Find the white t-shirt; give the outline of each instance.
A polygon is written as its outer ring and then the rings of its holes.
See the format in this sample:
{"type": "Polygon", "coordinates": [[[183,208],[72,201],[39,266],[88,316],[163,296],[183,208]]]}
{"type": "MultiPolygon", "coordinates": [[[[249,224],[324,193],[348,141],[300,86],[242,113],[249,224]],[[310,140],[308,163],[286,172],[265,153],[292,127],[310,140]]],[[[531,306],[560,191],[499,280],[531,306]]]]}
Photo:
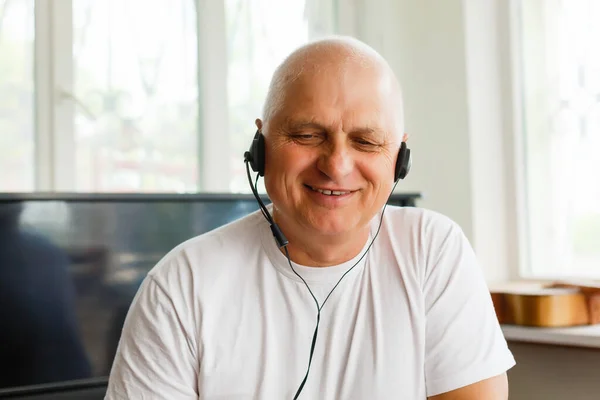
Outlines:
{"type": "MultiPolygon", "coordinates": [[[[133,302],[126,320],[110,377],[106,399],[292,399],[306,372],[317,313],[316,305],[305,285],[292,271],[285,256],[279,251],[264,216],[257,212],[235,222],[185,242],[169,253],[147,276],[133,302]]],[[[299,399],[425,399],[503,373],[515,364],[499,326],[485,281],[472,249],[458,225],[438,213],[418,208],[403,208],[387,206],[380,233],[364,258],[343,278],[322,309],[317,339],[309,375],[299,399]]],[[[379,214],[371,222],[371,236],[360,254],[342,265],[323,268],[314,268],[293,264],[296,270],[307,282],[320,303],[340,278],[365,252],[379,224],[379,214]]]]}

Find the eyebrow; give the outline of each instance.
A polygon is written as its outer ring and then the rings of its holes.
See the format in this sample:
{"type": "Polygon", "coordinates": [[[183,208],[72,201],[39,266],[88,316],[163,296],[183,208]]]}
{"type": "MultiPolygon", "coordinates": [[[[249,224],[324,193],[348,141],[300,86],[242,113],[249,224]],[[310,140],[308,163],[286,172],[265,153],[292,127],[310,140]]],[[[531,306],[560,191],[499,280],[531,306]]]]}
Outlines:
{"type": "Polygon", "coordinates": [[[383,132],[380,130],[368,127],[360,127],[362,128],[357,128],[351,131],[350,134],[369,135],[373,135],[377,136],[382,135],[383,132]]]}
{"type": "MultiPolygon", "coordinates": [[[[289,129],[294,130],[300,130],[309,128],[327,131],[331,130],[322,124],[313,121],[299,120],[295,121],[290,119],[286,124],[289,129]]],[[[360,127],[352,130],[347,134],[354,135],[368,135],[379,136],[383,137],[383,131],[369,127],[360,127]]]]}
{"type": "Polygon", "coordinates": [[[295,130],[299,130],[309,128],[324,130],[328,131],[329,129],[323,125],[316,122],[303,120],[288,120],[285,125],[288,129],[295,130]]]}

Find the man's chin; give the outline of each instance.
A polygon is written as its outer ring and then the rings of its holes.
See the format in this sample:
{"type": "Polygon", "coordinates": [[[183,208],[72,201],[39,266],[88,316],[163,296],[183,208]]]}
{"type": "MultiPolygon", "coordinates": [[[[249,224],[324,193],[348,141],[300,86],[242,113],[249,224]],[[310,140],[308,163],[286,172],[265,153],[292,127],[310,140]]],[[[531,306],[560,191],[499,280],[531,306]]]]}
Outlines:
{"type": "Polygon", "coordinates": [[[352,232],[355,228],[354,224],[352,223],[351,218],[341,216],[341,217],[321,219],[310,224],[311,225],[311,229],[316,235],[325,236],[334,236],[345,235],[352,232]]]}

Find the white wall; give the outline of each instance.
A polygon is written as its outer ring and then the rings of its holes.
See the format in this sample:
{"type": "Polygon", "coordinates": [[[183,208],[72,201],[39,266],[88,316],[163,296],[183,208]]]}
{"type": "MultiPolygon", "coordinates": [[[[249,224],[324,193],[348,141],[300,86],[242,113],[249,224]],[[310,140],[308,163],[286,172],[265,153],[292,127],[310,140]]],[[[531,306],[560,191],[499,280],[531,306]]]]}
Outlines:
{"type": "Polygon", "coordinates": [[[429,0],[419,1],[401,0],[393,3],[390,14],[395,22],[387,24],[390,36],[387,40],[383,52],[397,72],[404,90],[406,129],[410,136],[409,142],[413,157],[413,167],[409,176],[399,189],[405,191],[422,191],[425,196],[420,205],[434,209],[448,215],[460,224],[469,238],[473,239],[472,200],[471,196],[470,157],[468,127],[468,112],[462,6],[459,0],[450,0],[442,2],[429,0]]]}

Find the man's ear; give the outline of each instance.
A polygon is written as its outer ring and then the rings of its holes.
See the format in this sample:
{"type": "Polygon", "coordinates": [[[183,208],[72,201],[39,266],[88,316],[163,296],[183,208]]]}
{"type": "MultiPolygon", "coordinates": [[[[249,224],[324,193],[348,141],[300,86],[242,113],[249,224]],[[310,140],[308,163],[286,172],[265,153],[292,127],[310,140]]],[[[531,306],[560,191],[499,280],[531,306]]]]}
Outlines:
{"type": "Polygon", "coordinates": [[[257,128],[259,131],[262,130],[263,123],[262,123],[261,119],[257,118],[255,121],[255,124],[257,128]]]}

